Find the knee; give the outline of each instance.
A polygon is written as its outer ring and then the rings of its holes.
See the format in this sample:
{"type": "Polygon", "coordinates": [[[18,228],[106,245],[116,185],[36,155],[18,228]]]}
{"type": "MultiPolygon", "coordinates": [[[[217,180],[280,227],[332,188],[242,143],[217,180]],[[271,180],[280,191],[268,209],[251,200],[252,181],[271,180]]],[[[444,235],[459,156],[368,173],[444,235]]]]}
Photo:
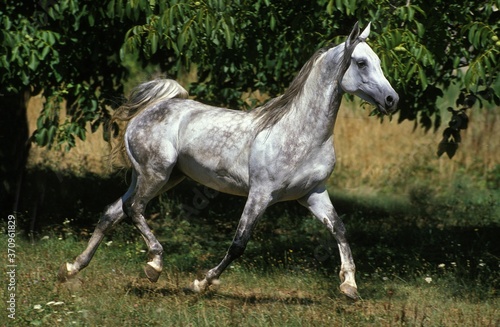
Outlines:
{"type": "Polygon", "coordinates": [[[325,223],[328,227],[330,224],[332,230],[334,234],[337,234],[344,235],[346,231],[342,220],[339,216],[335,214],[331,220],[329,220],[325,219],[325,223]]]}
{"type": "Polygon", "coordinates": [[[163,253],[163,249],[162,245],[158,242],[157,243],[151,244],[149,251],[151,254],[162,255],[163,253]]]}
{"type": "Polygon", "coordinates": [[[346,230],[344,225],[341,220],[337,220],[339,221],[334,222],[334,230],[335,234],[340,235],[344,235],[346,234],[346,230]]]}

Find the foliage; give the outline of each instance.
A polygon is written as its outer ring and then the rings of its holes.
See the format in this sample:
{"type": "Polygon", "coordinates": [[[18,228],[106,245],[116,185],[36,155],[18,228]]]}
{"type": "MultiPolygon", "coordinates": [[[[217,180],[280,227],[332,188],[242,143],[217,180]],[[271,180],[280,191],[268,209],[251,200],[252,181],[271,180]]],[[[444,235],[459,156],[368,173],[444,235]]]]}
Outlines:
{"type": "MultiPolygon", "coordinates": [[[[273,96],[281,93],[314,50],[331,42],[339,43],[358,19],[364,25],[371,20],[373,25],[370,43],[381,59],[383,69],[401,96],[399,120],[414,120],[427,130],[441,125],[441,109],[435,103],[451,85],[458,85],[461,93],[456,104],[459,109],[481,106],[486,103],[500,105],[499,43],[498,38],[500,0],[470,1],[379,1],[329,0],[305,1],[235,0],[166,1],[154,0],[110,0],[102,3],[73,0],[41,0],[37,3],[21,4],[14,1],[3,0],[4,4],[0,18],[1,33],[0,44],[0,93],[16,92],[29,87],[36,91],[43,91],[48,100],[39,120],[34,140],[40,145],[65,144],[72,147],[75,135],[84,140],[86,123],[91,123],[92,131],[108,119],[106,105],[114,107],[122,91],[122,86],[128,71],[122,64],[130,54],[137,55],[142,66],[148,63],[158,64],[163,71],[175,77],[195,68],[199,82],[190,85],[190,94],[206,102],[240,108],[244,107],[243,92],[259,90],[273,96]],[[63,98],[68,101],[69,114],[64,122],[59,124],[60,104],[63,98]]],[[[459,130],[445,135],[440,152],[453,156],[452,148],[460,141],[459,130]]]]}
{"type": "Polygon", "coordinates": [[[38,120],[33,140],[40,145],[66,145],[68,149],[75,145],[75,137],[85,140],[87,123],[90,123],[93,133],[109,116],[105,106],[114,104],[116,98],[122,91],[122,83],[126,73],[117,54],[117,50],[121,45],[123,37],[120,31],[124,28],[120,23],[120,19],[109,19],[102,10],[102,5],[90,2],[81,2],[76,0],[54,1],[42,1],[34,2],[2,1],[0,16],[1,35],[0,40],[0,93],[5,96],[19,93],[28,88],[34,95],[43,92],[47,100],[38,120]],[[62,119],[61,104],[66,100],[67,116],[62,119]]]}

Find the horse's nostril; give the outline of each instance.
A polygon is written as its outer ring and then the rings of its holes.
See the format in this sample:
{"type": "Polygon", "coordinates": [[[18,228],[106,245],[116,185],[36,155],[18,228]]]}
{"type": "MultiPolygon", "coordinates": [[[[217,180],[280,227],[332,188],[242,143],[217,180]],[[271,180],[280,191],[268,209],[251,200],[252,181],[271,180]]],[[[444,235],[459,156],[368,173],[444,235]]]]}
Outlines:
{"type": "Polygon", "coordinates": [[[391,96],[387,96],[386,99],[386,103],[387,105],[392,106],[392,105],[394,102],[394,98],[391,96]]]}

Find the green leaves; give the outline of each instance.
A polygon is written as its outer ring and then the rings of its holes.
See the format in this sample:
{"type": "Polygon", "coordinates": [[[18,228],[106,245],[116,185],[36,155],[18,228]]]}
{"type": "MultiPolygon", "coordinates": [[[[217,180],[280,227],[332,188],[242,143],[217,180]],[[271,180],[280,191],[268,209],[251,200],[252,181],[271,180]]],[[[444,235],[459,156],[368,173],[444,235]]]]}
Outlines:
{"type": "Polygon", "coordinates": [[[4,86],[8,92],[19,92],[22,88],[34,84],[33,80],[38,78],[39,74],[39,68],[41,63],[52,65],[58,63],[58,53],[55,48],[60,39],[60,34],[55,32],[36,28],[28,19],[18,17],[14,20],[8,16],[0,15],[0,26],[5,27],[1,32],[3,37],[0,42],[0,64],[0,81],[4,86]]]}
{"type": "Polygon", "coordinates": [[[63,145],[67,151],[76,144],[76,137],[85,142],[87,126],[90,122],[94,132],[102,121],[102,115],[97,95],[88,84],[69,84],[64,87],[51,89],[50,94],[37,121],[37,128],[34,133],[33,138],[38,145],[58,148],[59,150],[63,145]],[[62,119],[61,111],[65,102],[66,110],[66,117],[62,119]],[[74,101],[67,102],[68,98],[74,101]]]}
{"type": "Polygon", "coordinates": [[[500,104],[499,44],[498,0],[486,0],[479,6],[473,2],[416,0],[411,2],[338,0],[299,1],[285,0],[228,1],[224,0],[109,0],[104,3],[72,0],[40,0],[27,7],[10,1],[0,9],[0,93],[19,92],[27,88],[43,92],[49,100],[39,120],[40,125],[33,139],[40,145],[73,145],[77,138],[84,139],[87,123],[95,130],[105,121],[108,114],[105,105],[113,107],[119,103],[128,70],[124,61],[136,58],[141,69],[150,63],[175,79],[189,71],[197,73],[197,82],[190,86],[191,94],[212,104],[241,108],[259,102],[254,99],[242,99],[242,95],[257,91],[272,96],[283,92],[297,72],[315,50],[324,45],[343,42],[356,20],[364,27],[369,20],[373,26],[369,43],[380,58],[383,71],[400,95],[399,120],[417,120],[427,129],[440,126],[442,109],[437,107],[438,100],[451,85],[456,85],[462,94],[472,94],[479,99],[475,104],[492,103],[500,104]],[[57,107],[59,96],[68,101],[68,118],[60,119],[57,107]]]}
{"type": "Polygon", "coordinates": [[[356,10],[358,6],[358,1],[352,0],[330,0],[327,6],[327,11],[330,15],[334,13],[333,9],[334,7],[341,12],[344,13],[349,16],[355,13],[356,10]]]}
{"type": "Polygon", "coordinates": [[[212,42],[214,46],[224,46],[228,49],[232,49],[235,39],[235,20],[225,2],[220,0],[212,1],[189,3],[172,1],[159,16],[152,15],[148,18],[148,22],[143,25],[137,25],[127,31],[123,52],[143,52],[147,59],[152,57],[160,49],[173,50],[176,56],[180,56],[196,51],[195,47],[199,46],[201,39],[212,42]]]}
{"type": "Polygon", "coordinates": [[[492,42],[498,41],[498,37],[492,27],[484,22],[479,22],[475,21],[465,25],[462,29],[462,34],[467,35],[469,41],[474,47],[478,48],[482,48],[488,46],[492,42]],[[493,37],[497,37],[494,40],[493,37]]]}
{"type": "Polygon", "coordinates": [[[381,58],[383,70],[391,77],[402,84],[407,84],[411,82],[416,82],[420,84],[422,89],[426,89],[428,84],[428,79],[426,71],[427,67],[432,68],[435,64],[435,60],[433,54],[429,51],[425,45],[419,42],[419,36],[410,30],[398,28],[399,29],[388,29],[378,36],[376,42],[378,43],[377,48],[381,48],[381,58]]]}
{"type": "MultiPolygon", "coordinates": [[[[487,86],[496,85],[500,71],[500,64],[498,59],[500,55],[500,46],[498,34],[495,31],[494,26],[491,26],[482,22],[473,21],[462,28],[462,35],[467,35],[467,38],[471,45],[479,52],[477,56],[473,57],[464,76],[464,81],[466,89],[470,89],[479,85],[485,85],[487,86]]],[[[496,96],[499,97],[500,90],[496,89],[495,92],[496,96]]]]}
{"type": "Polygon", "coordinates": [[[397,7],[395,11],[395,15],[397,15],[401,21],[411,22],[413,23],[416,19],[415,15],[418,14],[424,16],[422,17],[426,17],[425,11],[421,9],[418,5],[410,4],[408,1],[408,4],[404,6],[397,7]]]}

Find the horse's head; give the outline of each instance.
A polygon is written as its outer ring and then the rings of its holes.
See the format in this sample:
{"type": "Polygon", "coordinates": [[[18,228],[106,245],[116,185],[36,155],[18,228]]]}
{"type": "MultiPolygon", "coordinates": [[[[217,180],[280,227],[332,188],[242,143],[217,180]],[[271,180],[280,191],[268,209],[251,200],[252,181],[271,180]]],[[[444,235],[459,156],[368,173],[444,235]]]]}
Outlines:
{"type": "MultiPolygon", "coordinates": [[[[380,64],[380,59],[365,41],[370,33],[370,23],[358,37],[359,41],[352,52],[350,65],[342,79],[341,85],[343,90],[348,93],[356,95],[368,102],[377,106],[380,112],[387,114],[396,110],[399,97],[386,78],[383,73],[380,64]]],[[[353,36],[353,33],[351,33],[350,40],[353,36]]],[[[358,35],[359,31],[354,34],[358,35]]]]}

